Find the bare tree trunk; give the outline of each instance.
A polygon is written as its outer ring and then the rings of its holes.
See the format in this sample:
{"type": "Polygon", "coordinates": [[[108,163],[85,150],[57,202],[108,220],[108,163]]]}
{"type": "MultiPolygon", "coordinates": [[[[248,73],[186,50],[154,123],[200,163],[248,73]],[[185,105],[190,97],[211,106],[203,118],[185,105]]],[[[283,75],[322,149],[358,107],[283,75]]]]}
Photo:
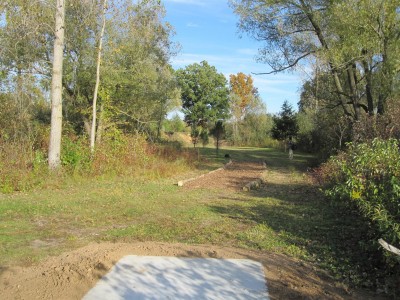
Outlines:
{"type": "Polygon", "coordinates": [[[358,104],[358,100],[359,100],[356,83],[355,75],[354,71],[353,66],[349,65],[347,69],[348,81],[351,93],[350,96],[351,101],[353,106],[354,114],[354,121],[358,121],[360,117],[360,108],[358,104]]]}
{"type": "Polygon", "coordinates": [[[366,86],[365,86],[367,102],[368,112],[369,115],[372,116],[375,114],[373,97],[372,90],[372,74],[369,63],[365,60],[363,60],[362,63],[364,70],[366,82],[366,86]]]}
{"type": "Polygon", "coordinates": [[[58,168],[60,165],[61,139],[62,131],[62,79],[63,59],[64,37],[64,23],[65,9],[64,0],[57,0],[56,7],[56,14],[55,16],[56,20],[53,63],[51,93],[51,126],[48,159],[49,168],[53,170],[58,168]]]}
{"type": "Polygon", "coordinates": [[[97,62],[96,81],[93,99],[92,125],[91,129],[90,142],[90,147],[92,152],[94,151],[95,143],[96,129],[97,107],[97,99],[98,91],[100,80],[100,69],[101,59],[102,45],[105,28],[106,19],[107,1],[108,0],[104,0],[103,5],[103,20],[102,27],[99,39],[98,53],[97,62]]]}
{"type": "Polygon", "coordinates": [[[104,103],[101,103],[100,106],[100,113],[99,117],[97,130],[96,137],[96,143],[97,145],[101,144],[102,137],[104,129],[104,103]]]}
{"type": "Polygon", "coordinates": [[[156,140],[158,140],[159,141],[161,137],[161,131],[162,123],[165,113],[164,115],[165,108],[165,104],[166,100],[164,100],[164,96],[165,97],[163,94],[163,99],[161,101],[160,111],[159,120],[157,122],[157,135],[156,140]]]}

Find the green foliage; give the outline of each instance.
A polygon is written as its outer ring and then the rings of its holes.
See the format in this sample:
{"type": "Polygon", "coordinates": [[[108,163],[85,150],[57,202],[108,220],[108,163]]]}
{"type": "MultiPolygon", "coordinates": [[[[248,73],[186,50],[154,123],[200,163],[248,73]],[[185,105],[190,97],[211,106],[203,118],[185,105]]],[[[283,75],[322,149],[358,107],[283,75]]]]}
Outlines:
{"type": "MultiPolygon", "coordinates": [[[[177,49],[177,44],[171,41],[173,30],[170,24],[164,21],[165,9],[157,0],[133,2],[128,0],[118,1],[110,0],[107,18],[98,104],[98,136],[106,135],[106,131],[118,129],[132,133],[137,131],[149,133],[153,138],[158,132],[153,123],[161,124],[169,110],[177,106],[179,96],[172,68],[167,62],[177,49]]],[[[54,21],[54,6],[49,1],[29,2],[21,0],[8,2],[1,10],[2,21],[0,25],[1,54],[0,59],[1,86],[0,97],[0,136],[14,141],[31,138],[35,133],[30,131],[36,121],[43,124],[48,122],[49,98],[51,61],[54,21]]],[[[66,34],[63,75],[63,119],[72,125],[76,135],[89,134],[90,122],[96,70],[95,67],[101,11],[101,6],[95,1],[70,0],[66,6],[65,27],[66,34]]]]}
{"type": "MultiPolygon", "coordinates": [[[[399,145],[398,141],[393,139],[387,140],[374,139],[372,142],[360,144],[349,144],[348,151],[330,159],[321,169],[321,178],[326,188],[326,194],[334,201],[340,200],[345,202],[351,208],[355,208],[364,217],[369,220],[372,240],[368,241],[370,248],[382,253],[382,249],[377,249],[377,239],[382,238],[391,244],[399,247],[400,243],[400,207],[399,203],[400,195],[400,160],[399,145]]],[[[399,267],[399,260],[395,260],[392,255],[388,254],[386,262],[387,267],[386,275],[390,274],[399,267]]]]}
{"type": "Polygon", "coordinates": [[[295,113],[292,106],[286,100],[282,106],[281,110],[278,115],[273,118],[274,125],[272,129],[272,137],[278,140],[284,140],[290,137],[295,137],[299,130],[295,113]]]}
{"type": "Polygon", "coordinates": [[[84,168],[90,164],[90,150],[88,146],[87,138],[85,137],[76,138],[72,138],[65,136],[62,141],[61,160],[62,165],[67,168],[71,170],[78,168],[84,168]]]}
{"type": "Polygon", "coordinates": [[[186,127],[185,124],[185,122],[180,118],[178,114],[176,114],[170,119],[168,119],[163,122],[163,127],[165,132],[184,132],[186,127]]]}
{"type": "MultiPolygon", "coordinates": [[[[271,142],[270,134],[272,126],[272,117],[266,113],[266,109],[265,105],[260,98],[256,89],[243,83],[246,86],[242,87],[240,82],[235,83],[238,85],[240,90],[245,88],[252,91],[245,99],[248,100],[245,104],[243,98],[231,90],[230,97],[230,108],[233,117],[227,125],[226,139],[228,140],[231,145],[242,146],[265,146],[267,142],[271,142]]],[[[231,81],[231,89],[233,90],[233,85],[231,81]]],[[[246,78],[250,80],[251,76],[246,78]]],[[[239,73],[238,78],[241,73],[239,73]]]]}
{"type": "Polygon", "coordinates": [[[26,191],[41,184],[47,177],[47,161],[44,152],[41,150],[34,150],[30,143],[24,143],[0,142],[0,192],[5,193],[10,193],[16,191],[26,191]]]}
{"type": "Polygon", "coordinates": [[[343,116],[340,116],[340,112],[336,110],[329,111],[325,110],[314,111],[308,109],[298,114],[297,118],[299,126],[299,131],[297,138],[298,143],[301,148],[306,151],[312,152],[318,155],[320,159],[324,160],[344,149],[346,145],[351,139],[351,128],[349,123],[349,119],[343,116]],[[338,116],[333,113],[337,111],[338,116]]]}
{"type": "Polygon", "coordinates": [[[399,87],[399,72],[398,63],[399,59],[400,31],[398,0],[379,0],[313,1],[309,0],[301,1],[278,0],[264,1],[230,0],[231,6],[240,18],[239,28],[261,43],[258,60],[267,63],[273,69],[270,73],[281,72],[295,67],[306,59],[312,60],[313,80],[304,84],[305,92],[301,96],[311,96],[300,105],[310,105],[317,110],[323,108],[336,110],[331,113],[349,118],[349,124],[354,121],[358,121],[364,112],[370,115],[386,113],[386,103],[399,87]]]}
{"type": "Polygon", "coordinates": [[[185,122],[192,127],[192,134],[198,125],[205,128],[211,123],[215,122],[220,119],[227,119],[229,105],[228,98],[229,92],[227,86],[227,81],[225,77],[222,73],[218,73],[215,67],[209,65],[205,60],[199,64],[195,63],[177,71],[176,74],[181,91],[183,113],[185,114],[185,122]]]}
{"type": "Polygon", "coordinates": [[[278,144],[271,136],[271,131],[273,124],[273,120],[272,116],[263,112],[257,113],[251,112],[246,115],[242,121],[238,123],[234,122],[230,122],[226,124],[226,133],[225,137],[228,142],[233,145],[242,146],[247,146],[262,147],[267,146],[275,148],[278,144]]]}
{"type": "Polygon", "coordinates": [[[350,202],[354,202],[363,214],[376,224],[379,233],[391,243],[400,244],[400,206],[398,200],[400,196],[400,162],[399,145],[396,140],[389,140],[385,141],[376,139],[369,144],[350,144],[346,154],[331,159],[330,163],[337,167],[337,172],[333,173],[329,183],[334,185],[327,191],[330,196],[339,198],[350,202]]]}
{"type": "Polygon", "coordinates": [[[149,144],[146,140],[146,136],[138,134],[129,136],[123,135],[105,136],[102,144],[97,147],[95,154],[90,152],[87,139],[70,135],[63,139],[61,155],[62,169],[57,173],[57,177],[52,178],[48,171],[46,150],[34,150],[30,144],[0,142],[0,193],[11,193],[15,191],[27,191],[44,185],[48,182],[58,185],[71,177],[83,178],[94,178],[102,176],[117,176],[161,178],[173,175],[179,171],[185,170],[196,161],[195,154],[181,147],[180,143],[173,143],[158,145],[149,144]]]}

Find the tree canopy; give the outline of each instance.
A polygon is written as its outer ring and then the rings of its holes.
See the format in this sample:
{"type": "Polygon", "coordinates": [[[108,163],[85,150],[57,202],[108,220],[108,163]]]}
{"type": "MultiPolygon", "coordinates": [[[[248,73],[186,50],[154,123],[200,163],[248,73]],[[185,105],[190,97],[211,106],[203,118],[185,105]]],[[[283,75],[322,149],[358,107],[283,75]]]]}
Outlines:
{"type": "MultiPolygon", "coordinates": [[[[96,133],[99,137],[96,141],[101,142],[101,136],[113,135],[117,132],[144,132],[151,137],[155,137],[159,128],[169,109],[177,105],[179,96],[172,68],[168,62],[180,47],[170,39],[174,33],[172,26],[164,20],[165,10],[158,0],[135,1],[123,0],[109,0],[106,12],[104,38],[100,74],[101,81],[98,92],[97,120],[96,133]]],[[[13,111],[19,120],[14,126],[7,126],[1,129],[0,136],[7,139],[30,139],[36,135],[36,111],[40,110],[40,122],[49,120],[47,116],[50,110],[48,92],[50,88],[54,30],[54,1],[28,1],[16,0],[0,5],[0,14],[2,18],[0,25],[0,75],[1,96],[7,104],[8,112],[13,111]]],[[[65,125],[77,135],[89,135],[96,78],[96,64],[103,12],[103,1],[87,1],[69,0],[65,8],[65,42],[63,54],[63,117],[65,125]]],[[[0,117],[8,118],[5,114],[6,110],[1,110],[0,117]]]]}
{"type": "Polygon", "coordinates": [[[215,122],[218,120],[227,118],[229,110],[229,91],[227,85],[227,81],[225,77],[222,73],[218,73],[215,67],[209,65],[206,61],[202,61],[200,64],[196,63],[187,66],[186,68],[177,70],[176,74],[178,83],[181,90],[182,106],[185,122],[193,128],[200,127],[206,128],[208,124],[215,122]]]}
{"type": "Polygon", "coordinates": [[[319,66],[320,73],[327,73],[331,76],[329,107],[341,107],[343,114],[350,117],[355,121],[359,120],[362,111],[372,115],[376,113],[383,114],[385,110],[387,100],[392,94],[398,81],[399,67],[399,44],[400,35],[399,8],[397,0],[351,0],[347,1],[313,0],[257,0],[253,1],[241,0],[230,0],[231,5],[240,17],[239,27],[261,43],[258,60],[269,64],[273,69],[272,73],[291,69],[303,63],[305,59],[316,61],[319,66]]]}

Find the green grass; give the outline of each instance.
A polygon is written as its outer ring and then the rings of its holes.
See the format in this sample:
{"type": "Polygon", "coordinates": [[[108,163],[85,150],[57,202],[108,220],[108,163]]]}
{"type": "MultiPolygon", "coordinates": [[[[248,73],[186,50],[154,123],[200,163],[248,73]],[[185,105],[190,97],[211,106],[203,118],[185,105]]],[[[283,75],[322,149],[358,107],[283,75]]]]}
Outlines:
{"type": "MultiPolygon", "coordinates": [[[[0,196],[0,264],[25,263],[81,246],[93,241],[154,241],[220,245],[272,251],[318,263],[336,274],[349,277],[358,266],[354,264],[353,244],[363,232],[357,229],[357,222],[339,208],[330,206],[304,173],[309,165],[313,163],[313,156],[297,153],[292,161],[288,160],[287,155],[280,150],[257,148],[231,148],[221,149],[218,158],[213,148],[199,148],[199,153],[208,158],[194,173],[198,174],[220,166],[226,161],[224,154],[229,153],[234,160],[266,161],[268,167],[264,175],[267,185],[263,189],[252,192],[235,192],[224,189],[200,190],[185,190],[175,185],[177,179],[150,180],[126,178],[84,180],[68,184],[56,190],[46,189],[0,196]]],[[[190,175],[182,174],[180,180],[190,175]]]]}

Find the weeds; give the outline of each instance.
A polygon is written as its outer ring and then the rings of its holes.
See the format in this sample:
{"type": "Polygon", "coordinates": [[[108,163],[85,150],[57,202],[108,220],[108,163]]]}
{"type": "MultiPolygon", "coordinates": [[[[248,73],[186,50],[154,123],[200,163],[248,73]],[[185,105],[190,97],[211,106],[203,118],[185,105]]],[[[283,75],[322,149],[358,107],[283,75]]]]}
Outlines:
{"type": "Polygon", "coordinates": [[[27,191],[37,187],[53,184],[58,180],[61,184],[69,176],[77,177],[122,176],[136,177],[141,176],[148,178],[164,178],[180,172],[187,171],[197,160],[197,154],[192,150],[183,149],[178,142],[165,143],[160,145],[149,144],[144,136],[136,135],[106,140],[101,144],[97,146],[94,155],[91,154],[87,138],[70,135],[66,135],[63,140],[61,154],[62,170],[58,174],[57,179],[51,177],[47,168],[47,158],[46,149],[35,149],[29,144],[0,143],[0,193],[11,193],[15,191],[27,191]]]}

